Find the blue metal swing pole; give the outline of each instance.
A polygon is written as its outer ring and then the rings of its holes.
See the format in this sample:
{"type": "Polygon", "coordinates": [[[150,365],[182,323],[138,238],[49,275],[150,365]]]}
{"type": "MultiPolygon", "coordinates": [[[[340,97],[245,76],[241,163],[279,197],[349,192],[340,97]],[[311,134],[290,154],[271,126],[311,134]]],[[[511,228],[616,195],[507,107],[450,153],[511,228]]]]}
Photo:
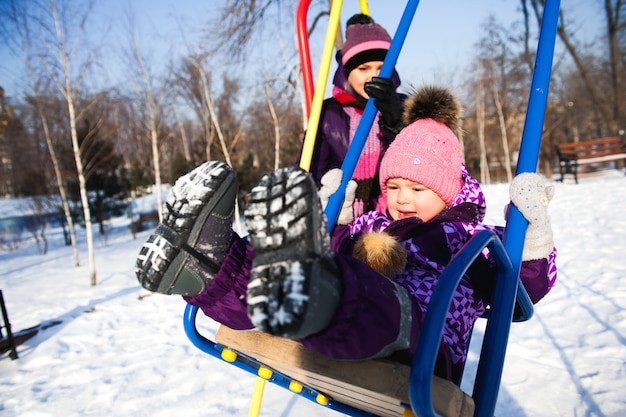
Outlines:
{"type": "MultiPolygon", "coordinates": [[[[495,284],[492,306],[492,313],[487,325],[473,392],[476,409],[475,417],[493,417],[500,383],[513,312],[515,295],[517,291],[521,259],[527,226],[527,222],[516,208],[511,206],[503,240],[504,246],[514,267],[512,272],[503,276],[499,273],[495,284]]],[[[560,0],[546,0],[544,8],[531,87],[516,174],[536,171],[540,146],[551,72],[559,13],[560,0]]]]}
{"type": "MultiPolygon", "coordinates": [[[[376,115],[377,109],[373,102],[375,99],[369,98],[361,119],[342,165],[343,177],[340,185],[338,189],[334,194],[330,196],[325,212],[328,222],[328,226],[329,232],[333,230],[345,196],[345,190],[348,183],[351,179],[365,144],[368,135],[376,115]]],[[[406,6],[380,72],[379,76],[383,78],[389,78],[392,76],[400,51],[405,40],[419,2],[419,0],[409,0],[406,6]]]]}

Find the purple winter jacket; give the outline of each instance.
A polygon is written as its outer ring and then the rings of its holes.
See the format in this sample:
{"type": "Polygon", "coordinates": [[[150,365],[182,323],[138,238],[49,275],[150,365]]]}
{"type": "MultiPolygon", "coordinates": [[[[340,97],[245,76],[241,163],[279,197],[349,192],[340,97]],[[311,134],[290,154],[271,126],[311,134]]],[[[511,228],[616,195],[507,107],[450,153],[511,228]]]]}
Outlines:
{"type": "MultiPolygon", "coordinates": [[[[482,227],[478,222],[484,214],[484,197],[476,181],[468,175],[466,185],[457,198],[454,207],[438,221],[417,225],[421,233],[403,241],[413,256],[407,272],[393,281],[342,251],[337,252],[335,259],[343,286],[341,299],[331,323],[324,331],[299,341],[309,349],[335,359],[357,360],[394,355],[401,358],[410,358],[416,347],[426,307],[434,284],[447,259],[470,234],[482,227]],[[453,244],[449,239],[459,237],[459,242],[453,244]]],[[[240,330],[254,328],[246,312],[246,291],[254,252],[246,240],[237,237],[212,283],[206,290],[194,297],[185,297],[186,302],[199,307],[206,315],[231,328],[240,330]]],[[[462,313],[458,318],[448,317],[443,343],[436,369],[438,375],[458,383],[462,373],[469,331],[484,307],[484,300],[489,288],[489,279],[468,277],[459,289],[456,300],[462,303],[454,312],[462,313]]],[[[551,288],[556,276],[553,252],[548,259],[526,262],[522,265],[522,280],[535,303],[551,288]]],[[[384,215],[368,213],[356,221],[352,231],[349,226],[339,227],[333,235],[333,243],[348,242],[352,232],[364,232],[379,226],[392,231],[395,226],[401,231],[405,228],[393,225],[384,215]]],[[[489,277],[490,265],[484,266],[489,277]]],[[[416,225],[402,225],[410,228],[416,225]]]]}
{"type": "MultiPolygon", "coordinates": [[[[484,198],[477,182],[473,177],[466,175],[465,186],[452,206],[430,221],[424,222],[416,218],[411,218],[394,221],[382,213],[374,211],[363,214],[349,227],[349,237],[345,228],[333,235],[333,244],[336,249],[350,250],[351,245],[345,243],[355,241],[361,233],[384,231],[398,238],[408,253],[407,267],[404,272],[394,277],[394,281],[407,291],[411,300],[421,311],[420,318],[424,317],[435,285],[442,272],[451,259],[474,234],[481,230],[491,230],[502,238],[504,227],[480,224],[484,216],[484,198]]],[[[470,337],[475,321],[484,313],[486,304],[490,299],[496,273],[495,262],[486,256],[476,260],[462,279],[453,297],[443,330],[442,345],[436,367],[436,374],[458,383],[462,375],[470,337]]],[[[533,303],[538,302],[552,287],[556,279],[555,248],[548,258],[523,262],[519,276],[533,303]]],[[[412,324],[413,334],[419,334],[422,322],[412,324]]]]}
{"type": "MultiPolygon", "coordinates": [[[[335,73],[333,81],[334,88],[333,97],[325,99],[323,103],[310,166],[310,171],[319,189],[321,177],[330,170],[341,167],[349,148],[352,138],[350,134],[350,121],[351,117],[346,110],[347,106],[353,107],[362,111],[367,103],[365,99],[357,96],[350,87],[341,64],[340,52],[337,56],[338,67],[335,73]]],[[[380,191],[377,177],[372,179],[366,184],[359,185],[357,198],[366,202],[366,211],[375,208],[380,191]]],[[[377,133],[380,140],[381,151],[380,155],[381,159],[384,152],[396,136],[384,128],[380,120],[371,127],[377,133]]],[[[400,78],[395,71],[391,79],[398,88],[400,84],[400,78]]],[[[399,93],[399,99],[404,100],[405,96],[399,93]]]]}

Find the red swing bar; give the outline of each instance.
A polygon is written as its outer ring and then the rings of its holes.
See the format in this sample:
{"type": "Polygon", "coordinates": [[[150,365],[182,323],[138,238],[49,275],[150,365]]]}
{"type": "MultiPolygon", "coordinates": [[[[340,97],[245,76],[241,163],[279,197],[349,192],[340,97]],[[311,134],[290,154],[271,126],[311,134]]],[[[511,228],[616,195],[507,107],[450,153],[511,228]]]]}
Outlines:
{"type": "Polygon", "coordinates": [[[303,80],[303,85],[305,96],[307,115],[310,114],[311,108],[311,104],[313,100],[314,90],[314,85],[310,55],[310,51],[308,38],[307,19],[308,10],[311,0],[302,0],[299,4],[297,11],[296,29],[300,54],[300,63],[303,80]]]}

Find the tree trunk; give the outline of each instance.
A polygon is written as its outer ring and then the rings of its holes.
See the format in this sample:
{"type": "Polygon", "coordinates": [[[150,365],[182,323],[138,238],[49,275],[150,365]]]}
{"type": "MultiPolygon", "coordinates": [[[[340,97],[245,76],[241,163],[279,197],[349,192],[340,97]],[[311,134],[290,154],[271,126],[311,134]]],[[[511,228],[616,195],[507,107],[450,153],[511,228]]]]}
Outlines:
{"type": "Polygon", "coordinates": [[[499,97],[497,81],[497,74],[495,62],[492,59],[492,75],[493,83],[492,81],[493,98],[498,118],[504,155],[504,163],[507,176],[507,180],[510,184],[512,178],[511,161],[508,143],[508,138],[506,126],[506,122],[503,111],[501,102],[499,97]]]}
{"type": "Polygon", "coordinates": [[[274,153],[274,170],[278,170],[280,163],[280,134],[279,123],[272,100],[270,96],[269,88],[266,83],[264,92],[274,127],[275,140],[274,153]]]}
{"type": "MultiPolygon", "coordinates": [[[[615,19],[619,16],[622,0],[617,0],[615,10],[611,6],[611,0],[605,0],[605,8],[607,19],[607,33],[609,44],[610,61],[612,81],[612,94],[600,89],[604,88],[602,84],[598,84],[575,47],[574,42],[571,40],[566,27],[562,9],[561,8],[559,23],[557,29],[557,33],[574,62],[595,109],[607,125],[612,127],[616,126],[617,121],[614,117],[615,107],[619,108],[622,103],[617,99],[621,99],[621,88],[615,84],[619,79],[620,75],[618,59],[619,59],[619,53],[617,49],[617,32],[619,28],[618,23],[615,19]],[[607,95],[612,105],[610,107],[613,111],[607,112],[607,106],[602,106],[607,99],[607,95]]],[[[541,14],[538,3],[539,1],[543,8],[545,4],[545,0],[532,0],[532,4],[537,21],[541,23],[541,14]]]]}
{"type": "MultiPolygon", "coordinates": [[[[202,84],[205,103],[210,116],[211,121],[219,140],[224,155],[225,161],[229,166],[234,168],[231,160],[229,151],[218,119],[210,92],[207,77],[199,63],[189,57],[187,57],[189,61],[198,71],[202,84]]],[[[241,236],[243,232],[243,229],[241,224],[239,211],[238,198],[235,198],[235,223],[237,231],[241,236]]]]}
{"type": "Polygon", "coordinates": [[[623,71],[620,67],[624,57],[620,54],[619,37],[620,25],[624,24],[620,19],[620,13],[626,11],[623,7],[623,0],[617,0],[614,6],[610,0],[605,0],[605,10],[607,22],[607,37],[609,45],[611,76],[613,91],[613,99],[611,104],[612,112],[611,134],[616,134],[623,119],[622,116],[624,106],[623,99],[623,87],[622,83],[623,71]]]}
{"type": "Polygon", "coordinates": [[[185,158],[188,163],[192,160],[190,151],[189,147],[189,143],[184,126],[180,118],[178,111],[175,108],[174,111],[179,129],[180,131],[181,139],[183,147],[183,153],[185,158]]]}
{"type": "Polygon", "coordinates": [[[155,187],[154,192],[156,196],[157,206],[157,211],[159,222],[162,220],[162,206],[163,204],[161,194],[161,180],[160,167],[159,142],[157,127],[157,110],[158,105],[152,90],[148,72],[146,70],[133,33],[132,44],[133,52],[140,70],[144,90],[143,94],[148,113],[148,128],[150,137],[152,161],[154,171],[155,187]]]}
{"type": "Polygon", "coordinates": [[[45,138],[53,165],[57,186],[62,203],[63,212],[68,225],[69,232],[74,264],[76,267],[80,266],[79,257],[77,246],[75,228],[72,217],[67,196],[65,189],[59,162],[53,146],[47,120],[41,108],[39,108],[39,103],[37,103],[38,111],[39,111],[45,138]]]}
{"type": "Polygon", "coordinates": [[[90,281],[91,286],[97,285],[93,239],[93,234],[91,216],[89,207],[89,203],[82,161],[80,155],[80,151],[76,127],[76,118],[74,105],[69,82],[69,71],[66,71],[66,90],[69,94],[66,96],[70,121],[70,130],[76,165],[78,175],[80,196],[83,209],[83,213],[85,224],[85,228],[88,251],[88,258],[90,281]]]}
{"type": "Polygon", "coordinates": [[[161,221],[163,216],[162,212],[163,200],[162,202],[161,189],[162,185],[161,183],[160,162],[160,158],[158,146],[158,136],[156,126],[156,115],[151,114],[150,119],[150,128],[151,146],[153,161],[155,180],[155,190],[157,205],[158,220],[161,221]]]}
{"type": "Polygon", "coordinates": [[[61,25],[56,6],[55,1],[51,0],[50,3],[56,31],[56,35],[59,51],[59,58],[64,77],[63,84],[59,86],[64,97],[67,103],[70,125],[70,131],[73,150],[79,184],[79,189],[83,210],[85,225],[91,286],[97,285],[96,275],[92,225],[85,179],[82,161],[81,159],[76,126],[76,118],[75,105],[73,101],[74,93],[74,89],[71,82],[71,76],[69,55],[66,48],[65,39],[61,29],[61,25]]]}
{"type": "Polygon", "coordinates": [[[484,184],[490,184],[490,176],[488,163],[485,144],[485,112],[484,108],[485,106],[484,102],[485,98],[482,61],[480,63],[478,90],[479,89],[477,96],[476,107],[477,131],[480,149],[480,182],[484,184]]]}

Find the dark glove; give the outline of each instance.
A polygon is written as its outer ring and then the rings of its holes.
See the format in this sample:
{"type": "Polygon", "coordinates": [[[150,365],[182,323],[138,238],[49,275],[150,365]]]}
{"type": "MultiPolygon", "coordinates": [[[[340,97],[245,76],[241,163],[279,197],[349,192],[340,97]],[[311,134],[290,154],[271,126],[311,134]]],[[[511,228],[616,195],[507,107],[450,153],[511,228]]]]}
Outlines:
{"type": "Polygon", "coordinates": [[[403,105],[396,91],[396,89],[391,79],[387,78],[372,77],[372,81],[365,83],[364,88],[369,97],[374,98],[374,103],[380,112],[383,126],[392,133],[397,135],[404,126],[402,119],[403,111],[403,105]]]}

